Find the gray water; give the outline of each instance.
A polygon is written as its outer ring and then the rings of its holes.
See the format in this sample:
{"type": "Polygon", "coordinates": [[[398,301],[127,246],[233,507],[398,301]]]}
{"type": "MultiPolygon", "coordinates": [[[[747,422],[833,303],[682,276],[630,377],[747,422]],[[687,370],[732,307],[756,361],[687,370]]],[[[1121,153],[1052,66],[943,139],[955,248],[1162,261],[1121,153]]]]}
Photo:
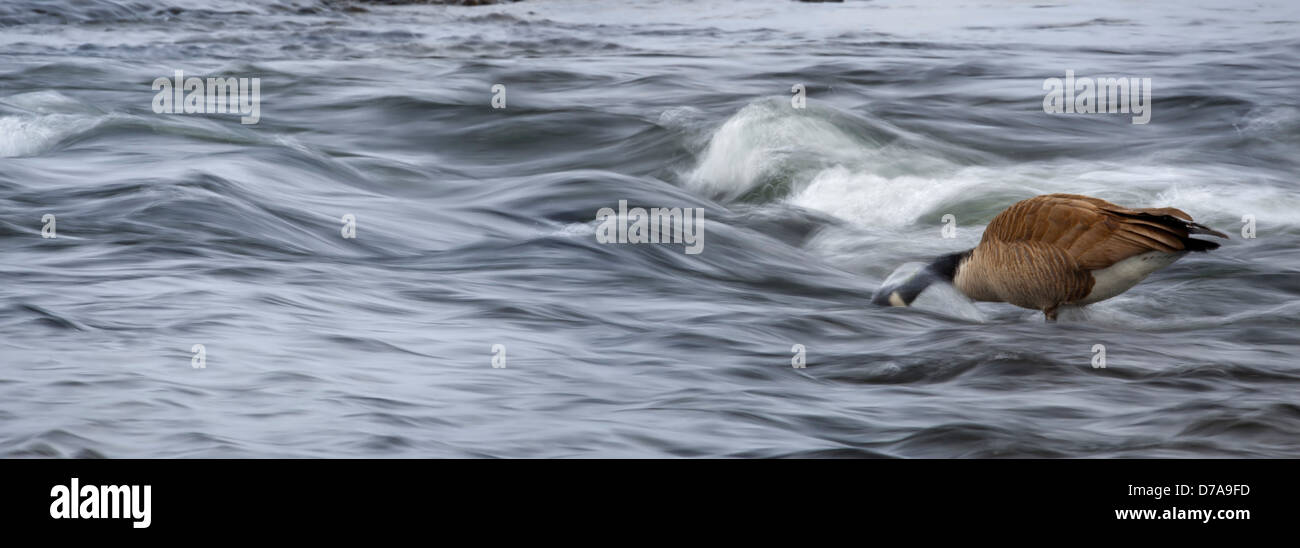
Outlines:
{"type": "Polygon", "coordinates": [[[781,0],[612,2],[536,0],[490,7],[366,6],[342,1],[10,0],[0,6],[0,453],[10,456],[205,457],[620,457],[645,456],[1158,457],[1294,457],[1300,455],[1300,194],[1300,5],[1295,2],[990,2],[888,0],[809,5],[781,0]],[[998,303],[963,311],[955,299],[912,309],[875,309],[870,295],[897,266],[974,246],[991,216],[1019,199],[1050,191],[1089,194],[1134,207],[1175,206],[1233,237],[1215,252],[1189,256],[1122,295],[1047,324],[1038,313],[998,303]],[[1152,78],[1151,123],[1134,125],[1127,115],[1054,115],[1043,112],[1043,80],[1078,75],[1152,78]],[[595,212],[621,200],[643,207],[699,207],[705,210],[703,251],[687,255],[682,244],[597,243],[595,212]],[[151,81],[185,75],[261,78],[261,121],[247,126],[229,114],[156,114],[151,81]],[[492,109],[493,84],[506,85],[506,108],[492,109]],[[793,85],[805,85],[807,109],[791,107],[793,85]],[[45,214],[55,215],[57,238],[42,238],[45,214]],[[356,218],[356,239],[342,238],[344,215],[356,218]],[[1240,235],[1246,215],[1256,218],[1256,239],[1240,235]],[[795,344],[806,349],[806,368],[792,367],[795,344]],[[956,238],[941,237],[948,213],[956,220],[956,238]],[[1105,346],[1106,368],[1093,367],[1097,344],[1105,346]]]}

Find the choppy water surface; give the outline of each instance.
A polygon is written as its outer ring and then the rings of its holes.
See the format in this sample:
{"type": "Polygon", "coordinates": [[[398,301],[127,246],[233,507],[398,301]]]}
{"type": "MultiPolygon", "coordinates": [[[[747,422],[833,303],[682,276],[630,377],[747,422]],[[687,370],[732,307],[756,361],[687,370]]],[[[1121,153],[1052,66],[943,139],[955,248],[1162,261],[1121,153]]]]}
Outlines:
{"type": "Polygon", "coordinates": [[[0,448],[8,456],[210,457],[225,456],[885,456],[930,457],[1297,456],[1300,452],[1300,202],[1295,175],[1300,171],[1300,8],[1293,2],[937,2],[910,0],[808,4],[783,1],[629,3],[537,0],[491,7],[408,6],[353,8],[346,2],[19,0],[0,4],[0,448]],[[1122,296],[1050,325],[1028,310],[982,303],[977,314],[873,308],[870,293],[900,264],[972,247],[991,216],[1018,199],[1049,192],[1083,192],[1135,207],[1176,206],[1235,237],[1213,254],[1188,257],[1122,296]],[[1137,126],[1125,115],[1055,116],[1042,112],[1043,79],[1076,74],[1153,78],[1152,122],[1137,126]],[[150,83],[177,70],[189,75],[261,77],[261,122],[242,126],[234,115],[155,115],[150,83]],[[595,212],[622,200],[645,207],[704,207],[704,252],[688,256],[681,245],[606,245],[595,242],[595,212]],[[491,109],[491,85],[506,84],[507,109],[491,109]],[[792,85],[806,85],[808,109],[790,108],[792,85]],[[1257,218],[1257,239],[1239,237],[1244,215],[1257,218]],[[57,239],[41,238],[44,214],[56,215],[57,239]],[[357,218],[357,238],[341,238],[341,217],[357,218]],[[958,220],[955,240],[940,237],[945,213],[958,220]],[[795,344],[806,347],[806,369],[790,367],[795,344]],[[206,348],[206,369],[191,367],[195,344],[206,348]],[[1106,345],[1107,368],[1092,367],[1096,344],[1106,345]],[[490,366],[496,344],[505,347],[505,369],[490,366]]]}

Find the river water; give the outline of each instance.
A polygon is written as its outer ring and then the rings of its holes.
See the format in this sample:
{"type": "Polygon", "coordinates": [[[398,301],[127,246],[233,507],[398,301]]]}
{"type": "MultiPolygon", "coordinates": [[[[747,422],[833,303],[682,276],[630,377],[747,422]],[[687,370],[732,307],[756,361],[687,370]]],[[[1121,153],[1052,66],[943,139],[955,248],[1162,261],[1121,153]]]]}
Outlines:
{"type": "Polygon", "coordinates": [[[539,0],[487,7],[377,6],[339,1],[13,0],[0,10],[0,455],[93,457],[1294,457],[1300,455],[1300,107],[1300,4],[1291,1],[997,2],[894,0],[807,4],[778,0],[608,2],[539,0]],[[1233,237],[1215,252],[1187,257],[1120,296],[1048,324],[1032,310],[940,299],[915,309],[876,309],[870,295],[898,265],[973,247],[991,216],[1017,200],[1049,191],[1089,194],[1134,207],[1175,206],[1233,237]],[[237,114],[156,114],[151,82],[187,75],[260,79],[260,121],[242,125],[237,114]],[[1129,115],[1044,113],[1044,79],[1077,77],[1151,78],[1150,122],[1136,125],[1129,115]],[[703,208],[702,245],[598,243],[596,212],[622,200],[634,207],[703,208]],[[1254,219],[1255,238],[1241,237],[1246,216],[1254,219]]]}

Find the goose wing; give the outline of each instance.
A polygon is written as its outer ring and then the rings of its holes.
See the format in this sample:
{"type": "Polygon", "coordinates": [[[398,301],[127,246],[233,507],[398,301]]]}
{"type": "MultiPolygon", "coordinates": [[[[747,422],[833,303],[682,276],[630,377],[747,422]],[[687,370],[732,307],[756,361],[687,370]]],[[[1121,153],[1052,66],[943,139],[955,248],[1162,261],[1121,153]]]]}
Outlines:
{"type": "Polygon", "coordinates": [[[1130,209],[1097,198],[1070,194],[1049,194],[1035,197],[1016,203],[995,217],[986,228],[983,239],[992,242],[1037,242],[1061,249],[1087,271],[1105,268],[1127,258],[1150,251],[1174,252],[1189,251],[1204,251],[1218,247],[1218,243],[1190,238],[1190,234],[1206,234],[1226,238],[1224,234],[1195,223],[1187,213],[1175,208],[1156,208],[1130,209]]]}

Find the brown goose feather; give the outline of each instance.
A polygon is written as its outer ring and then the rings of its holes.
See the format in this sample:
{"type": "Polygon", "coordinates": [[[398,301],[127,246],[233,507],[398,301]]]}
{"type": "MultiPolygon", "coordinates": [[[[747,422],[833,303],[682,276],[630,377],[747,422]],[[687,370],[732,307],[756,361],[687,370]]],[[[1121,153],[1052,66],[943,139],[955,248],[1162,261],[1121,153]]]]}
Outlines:
{"type": "Polygon", "coordinates": [[[954,283],[967,295],[976,300],[1001,301],[1043,311],[1052,319],[1058,306],[1079,301],[1092,291],[1095,281],[1091,272],[1108,268],[1123,260],[1153,251],[1174,254],[1218,248],[1217,243],[1190,238],[1190,234],[1206,234],[1226,238],[1224,234],[1195,223],[1187,213],[1172,207],[1131,209],[1092,197],[1070,194],[1052,194],[1034,197],[1014,204],[994,218],[986,229],[980,243],[955,273],[954,283]]]}

